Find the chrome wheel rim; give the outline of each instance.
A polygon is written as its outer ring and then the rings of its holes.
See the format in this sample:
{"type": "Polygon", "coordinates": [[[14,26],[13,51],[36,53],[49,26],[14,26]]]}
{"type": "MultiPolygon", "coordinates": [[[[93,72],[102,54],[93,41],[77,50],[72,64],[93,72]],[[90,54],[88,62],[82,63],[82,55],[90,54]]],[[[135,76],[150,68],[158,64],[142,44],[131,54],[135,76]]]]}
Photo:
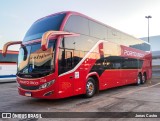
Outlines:
{"type": "Polygon", "coordinates": [[[87,92],[90,96],[91,95],[94,93],[94,84],[93,83],[89,81],[87,84],[87,92]]]}
{"type": "Polygon", "coordinates": [[[139,85],[141,82],[140,76],[138,76],[137,84],[139,85]]]}

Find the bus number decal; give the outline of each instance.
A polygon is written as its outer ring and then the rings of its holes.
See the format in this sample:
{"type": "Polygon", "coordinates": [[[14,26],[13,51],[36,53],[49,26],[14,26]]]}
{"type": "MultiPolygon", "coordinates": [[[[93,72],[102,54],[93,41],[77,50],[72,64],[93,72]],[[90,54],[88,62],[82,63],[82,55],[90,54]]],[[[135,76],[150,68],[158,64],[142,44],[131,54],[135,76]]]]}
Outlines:
{"type": "Polygon", "coordinates": [[[79,72],[75,72],[75,79],[78,79],[79,77],[79,72]]]}

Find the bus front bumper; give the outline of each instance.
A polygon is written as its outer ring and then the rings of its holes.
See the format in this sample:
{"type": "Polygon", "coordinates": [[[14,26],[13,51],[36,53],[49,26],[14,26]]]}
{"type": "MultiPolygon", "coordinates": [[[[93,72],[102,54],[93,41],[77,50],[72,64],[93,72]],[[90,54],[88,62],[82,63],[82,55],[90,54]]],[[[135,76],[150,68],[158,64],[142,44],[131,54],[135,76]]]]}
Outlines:
{"type": "Polygon", "coordinates": [[[26,90],[20,87],[18,87],[18,91],[20,95],[30,97],[36,98],[47,99],[57,99],[58,97],[54,90],[52,90],[54,89],[50,87],[50,88],[38,90],[26,90]]]}

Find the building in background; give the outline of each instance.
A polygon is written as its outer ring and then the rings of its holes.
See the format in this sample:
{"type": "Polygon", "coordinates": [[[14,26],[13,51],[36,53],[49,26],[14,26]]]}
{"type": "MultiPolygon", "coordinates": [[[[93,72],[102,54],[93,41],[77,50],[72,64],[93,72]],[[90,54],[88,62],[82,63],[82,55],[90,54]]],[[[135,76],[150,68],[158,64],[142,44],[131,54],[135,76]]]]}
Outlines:
{"type": "Polygon", "coordinates": [[[6,57],[4,57],[2,56],[2,52],[0,49],[0,83],[3,82],[17,81],[16,80],[17,65],[18,55],[18,51],[15,51],[11,50],[13,51],[8,51],[6,55],[6,57]]]}
{"type": "MultiPolygon", "coordinates": [[[[160,35],[156,36],[152,36],[150,37],[150,41],[152,53],[152,59],[153,57],[152,61],[152,65],[154,67],[152,68],[154,73],[153,72],[153,76],[155,76],[159,75],[160,71],[160,45],[159,47],[160,43],[160,35]]],[[[145,38],[139,38],[141,39],[148,42],[148,37],[143,37],[145,38]]]]}
{"type": "MultiPolygon", "coordinates": [[[[152,50],[153,51],[160,51],[160,46],[159,48],[160,40],[160,35],[156,36],[151,36],[150,38],[150,42],[152,50]]],[[[143,37],[145,38],[139,38],[141,39],[148,42],[148,37],[143,37]]]]}

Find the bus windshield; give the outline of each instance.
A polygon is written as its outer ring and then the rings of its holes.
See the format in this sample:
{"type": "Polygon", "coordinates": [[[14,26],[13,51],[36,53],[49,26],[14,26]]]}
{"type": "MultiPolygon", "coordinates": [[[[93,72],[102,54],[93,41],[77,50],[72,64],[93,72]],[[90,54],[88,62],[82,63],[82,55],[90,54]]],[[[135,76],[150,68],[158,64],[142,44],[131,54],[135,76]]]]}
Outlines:
{"type": "Polygon", "coordinates": [[[41,50],[41,46],[40,43],[31,45],[24,46],[20,48],[18,60],[18,71],[17,75],[20,77],[27,78],[36,78],[44,76],[49,74],[53,72],[54,70],[54,60],[55,54],[54,56],[55,50],[55,44],[56,40],[51,40],[53,41],[50,41],[48,46],[49,46],[47,50],[45,51],[41,50]]]}
{"type": "Polygon", "coordinates": [[[59,30],[61,24],[65,16],[65,15],[63,12],[62,14],[58,14],[46,17],[39,20],[34,23],[33,24],[29,29],[26,34],[23,40],[24,42],[37,39],[41,38],[43,34],[47,31],[54,30],[59,30]]]}

